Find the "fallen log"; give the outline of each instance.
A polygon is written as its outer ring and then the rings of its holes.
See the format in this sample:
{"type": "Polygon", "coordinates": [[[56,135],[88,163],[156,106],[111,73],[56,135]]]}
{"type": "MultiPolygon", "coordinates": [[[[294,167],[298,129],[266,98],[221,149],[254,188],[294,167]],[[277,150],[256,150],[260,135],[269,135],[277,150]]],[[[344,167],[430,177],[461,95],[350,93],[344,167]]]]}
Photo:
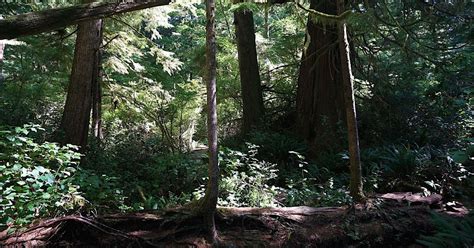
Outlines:
{"type": "MultiPolygon", "coordinates": [[[[216,223],[221,245],[227,247],[326,247],[369,246],[373,247],[386,246],[392,247],[407,246],[414,243],[419,234],[429,234],[432,230],[429,207],[423,206],[412,207],[392,204],[369,209],[291,207],[293,208],[219,208],[216,223]]],[[[69,216],[43,221],[23,231],[10,235],[0,234],[0,247],[36,247],[40,246],[55,247],[172,247],[180,246],[211,247],[204,238],[203,219],[193,215],[186,209],[176,209],[171,211],[157,212],[147,212],[128,214],[118,214],[89,218],[78,216],[69,216]]]]}
{"type": "Polygon", "coordinates": [[[404,192],[396,192],[392,193],[387,193],[379,196],[379,198],[386,200],[394,200],[400,202],[407,202],[411,204],[425,204],[429,205],[440,204],[442,201],[442,196],[438,194],[433,194],[428,196],[424,196],[420,193],[404,192]]]}
{"type": "Polygon", "coordinates": [[[11,16],[5,18],[0,20],[0,39],[14,39],[22,36],[38,34],[44,32],[53,31],[67,26],[76,24],[82,21],[94,19],[102,19],[116,14],[129,12],[152,7],[167,5],[172,1],[170,0],[151,0],[147,1],[134,1],[111,3],[104,3],[98,2],[63,8],[52,9],[46,10],[11,16]]]}

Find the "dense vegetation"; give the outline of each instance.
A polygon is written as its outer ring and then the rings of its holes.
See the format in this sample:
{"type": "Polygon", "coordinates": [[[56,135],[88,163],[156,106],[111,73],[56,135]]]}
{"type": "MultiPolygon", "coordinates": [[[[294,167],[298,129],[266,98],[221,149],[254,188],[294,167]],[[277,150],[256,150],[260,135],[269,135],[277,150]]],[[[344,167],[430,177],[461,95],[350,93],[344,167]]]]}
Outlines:
{"type": "MultiPolygon", "coordinates": [[[[266,3],[242,3],[222,0],[216,6],[217,76],[217,102],[220,176],[218,206],[340,206],[350,204],[360,196],[352,194],[349,147],[346,110],[347,102],[342,88],[344,83],[338,45],[342,23],[347,23],[357,116],[358,136],[364,197],[390,192],[412,192],[426,195],[441,194],[446,201],[459,201],[471,208],[474,195],[473,79],[474,57],[472,44],[474,7],[472,3],[425,1],[372,1],[346,4],[347,15],[328,1],[301,1],[301,6],[289,1],[270,1],[266,3]],[[308,89],[315,90],[314,95],[308,96],[308,89]]],[[[178,1],[169,5],[112,16],[101,21],[91,21],[41,34],[0,41],[0,230],[23,226],[38,218],[74,213],[97,214],[168,208],[192,204],[204,196],[207,182],[208,141],[206,89],[206,19],[206,5],[197,1],[178,1]],[[76,77],[84,83],[87,67],[80,66],[82,74],[74,75],[79,39],[85,25],[95,22],[100,31],[93,61],[89,61],[94,84],[85,91],[90,99],[89,108],[84,108],[79,97],[66,101],[74,92],[71,86],[76,77]],[[86,119],[81,121],[67,121],[80,114],[86,119]]],[[[63,7],[67,4],[25,4],[4,2],[0,4],[0,19],[29,12],[63,7]]],[[[466,239],[459,244],[472,244],[472,216],[459,227],[466,239]]],[[[446,241],[441,237],[423,237],[424,244],[439,244],[446,241]]],[[[457,225],[437,217],[441,225],[457,225]]]]}

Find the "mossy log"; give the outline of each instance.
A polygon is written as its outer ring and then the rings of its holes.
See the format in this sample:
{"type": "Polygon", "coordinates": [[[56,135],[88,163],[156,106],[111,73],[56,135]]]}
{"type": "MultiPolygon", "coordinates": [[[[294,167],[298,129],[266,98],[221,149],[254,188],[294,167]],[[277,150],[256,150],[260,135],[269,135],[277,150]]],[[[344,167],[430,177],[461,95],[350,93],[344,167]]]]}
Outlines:
{"type": "Polygon", "coordinates": [[[70,7],[53,9],[46,10],[11,16],[5,18],[0,20],[0,39],[14,39],[22,36],[38,34],[44,32],[52,31],[87,20],[100,19],[108,17],[116,14],[129,12],[137,10],[170,4],[171,0],[151,0],[147,1],[128,1],[124,2],[120,1],[116,2],[97,2],[88,4],[84,4],[70,7]]]}
{"type": "MultiPolygon", "coordinates": [[[[224,247],[370,247],[403,247],[413,244],[418,236],[432,232],[429,207],[423,206],[409,207],[390,203],[392,204],[369,209],[345,208],[322,208],[300,207],[278,208],[219,208],[216,222],[220,244],[224,247]]],[[[211,247],[205,239],[203,219],[185,208],[160,212],[145,212],[130,214],[118,214],[89,218],[78,216],[69,216],[42,221],[21,232],[10,235],[0,234],[0,247],[147,247],[211,247]]]]}

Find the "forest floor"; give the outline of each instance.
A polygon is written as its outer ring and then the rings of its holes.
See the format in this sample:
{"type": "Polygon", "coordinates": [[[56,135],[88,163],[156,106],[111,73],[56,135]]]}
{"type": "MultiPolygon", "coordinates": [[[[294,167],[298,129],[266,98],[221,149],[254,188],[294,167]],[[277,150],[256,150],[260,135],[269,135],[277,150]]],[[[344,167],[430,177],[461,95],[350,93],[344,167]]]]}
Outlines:
{"type": "MultiPolygon", "coordinates": [[[[434,232],[430,214],[432,210],[459,215],[467,214],[462,206],[454,210],[445,209],[439,197],[422,197],[405,193],[397,193],[371,199],[366,204],[347,207],[326,207],[320,208],[304,207],[264,208],[218,208],[216,223],[221,247],[395,247],[422,247],[415,243],[420,234],[429,234],[434,232]]],[[[36,247],[40,246],[57,247],[211,247],[204,237],[202,219],[194,216],[185,207],[163,211],[144,212],[98,216],[93,218],[75,215],[39,221],[23,231],[8,235],[6,231],[0,234],[0,247],[36,247]]]]}

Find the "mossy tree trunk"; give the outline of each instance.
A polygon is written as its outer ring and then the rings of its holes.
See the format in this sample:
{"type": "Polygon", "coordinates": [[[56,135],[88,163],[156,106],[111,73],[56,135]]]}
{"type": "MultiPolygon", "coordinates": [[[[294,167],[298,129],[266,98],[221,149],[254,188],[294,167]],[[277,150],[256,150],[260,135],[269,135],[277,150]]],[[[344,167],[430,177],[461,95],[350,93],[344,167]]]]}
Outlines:
{"type": "MultiPolygon", "coordinates": [[[[93,135],[97,142],[100,142],[103,137],[102,128],[102,64],[101,66],[103,49],[99,48],[98,54],[96,58],[97,58],[97,66],[94,71],[92,87],[92,123],[93,135]]],[[[102,39],[102,32],[101,33],[100,41],[102,39]]],[[[103,25],[100,30],[102,31],[103,25]]]]}
{"type": "MultiPolygon", "coordinates": [[[[338,43],[338,31],[335,24],[318,22],[316,23],[311,16],[308,18],[305,47],[299,71],[298,86],[296,103],[297,109],[296,132],[310,144],[310,151],[313,157],[317,157],[321,152],[332,151],[339,151],[343,146],[343,141],[339,133],[340,125],[344,120],[344,100],[342,83],[341,66],[338,43]]],[[[337,4],[333,1],[325,0],[323,1],[311,0],[310,8],[324,13],[335,15],[337,14],[337,4]]]]}
{"type": "MultiPolygon", "coordinates": [[[[253,128],[259,125],[262,120],[264,112],[264,108],[261,81],[259,71],[259,66],[257,56],[255,37],[255,33],[253,13],[250,9],[239,9],[234,11],[234,22],[236,33],[238,56],[241,86],[241,90],[243,109],[243,122],[242,129],[243,133],[248,133],[253,128]]],[[[243,2],[240,0],[235,0],[234,3],[243,2]]]]}
{"type": "Polygon", "coordinates": [[[0,39],[12,39],[24,36],[38,34],[44,32],[50,32],[71,25],[78,24],[87,20],[93,20],[105,18],[116,14],[123,13],[159,6],[168,5],[172,0],[152,0],[148,1],[124,2],[119,1],[110,3],[94,2],[84,4],[76,6],[38,11],[19,15],[9,16],[4,19],[0,20],[0,39]]]}
{"type": "Polygon", "coordinates": [[[3,62],[4,54],[5,44],[3,40],[0,40],[0,86],[2,83],[4,78],[3,73],[3,62]]]}
{"type": "Polygon", "coordinates": [[[217,233],[215,225],[215,216],[218,197],[218,187],[219,173],[218,156],[217,133],[217,112],[216,89],[217,69],[216,54],[215,19],[215,0],[206,0],[206,16],[207,20],[206,29],[206,73],[205,78],[207,86],[207,95],[208,117],[207,122],[209,155],[208,172],[209,180],[206,189],[204,198],[199,203],[197,213],[203,215],[207,233],[209,238],[213,243],[217,242],[217,233]]]}
{"type": "MultiPolygon", "coordinates": [[[[339,42],[339,48],[341,60],[341,71],[343,80],[344,98],[346,113],[346,119],[348,138],[348,142],[350,162],[350,193],[354,200],[359,201],[364,198],[361,171],[361,166],[359,144],[356,109],[354,93],[354,80],[351,67],[350,46],[347,33],[347,26],[345,20],[338,22],[339,42]]],[[[339,14],[344,12],[344,0],[337,0],[339,14]]]]}
{"type": "Polygon", "coordinates": [[[62,142],[80,146],[83,152],[87,145],[87,141],[89,128],[92,103],[92,97],[94,82],[97,82],[99,61],[99,51],[102,40],[102,20],[94,20],[81,22],[78,27],[76,42],[75,46],[74,57],[66,101],[63,113],[61,125],[62,136],[62,142]]]}

